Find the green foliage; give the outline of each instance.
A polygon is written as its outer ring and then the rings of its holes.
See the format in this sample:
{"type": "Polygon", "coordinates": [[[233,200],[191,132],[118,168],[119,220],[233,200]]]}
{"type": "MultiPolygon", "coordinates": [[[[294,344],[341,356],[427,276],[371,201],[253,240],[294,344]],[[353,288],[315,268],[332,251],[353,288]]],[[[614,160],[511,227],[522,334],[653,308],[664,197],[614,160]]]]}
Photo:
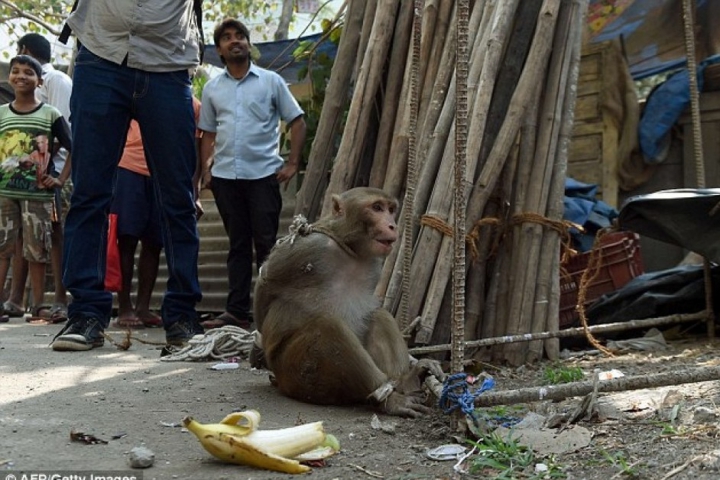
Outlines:
{"type": "Polygon", "coordinates": [[[667,423],[663,423],[662,425],[661,423],[662,428],[661,432],[661,436],[674,436],[679,434],[680,433],[676,427],[671,424],[667,423]]]}
{"type": "MultiPolygon", "coordinates": [[[[318,53],[317,50],[321,42],[330,41],[337,45],[339,42],[342,28],[323,18],[321,22],[324,34],[318,42],[304,41],[300,42],[293,52],[293,56],[297,62],[305,62],[303,66],[298,73],[298,80],[305,80],[309,82],[311,89],[310,95],[298,100],[305,113],[306,131],[306,138],[302,154],[301,163],[299,167],[300,172],[304,170],[316,135],[326,91],[334,60],[325,53],[318,53]]],[[[289,138],[284,136],[282,143],[286,149],[289,148],[289,138]]]]}
{"type": "Polygon", "coordinates": [[[196,74],[192,80],[192,86],[193,94],[197,99],[201,99],[203,90],[210,77],[205,74],[196,74]]]}
{"type": "MultiPolygon", "coordinates": [[[[37,32],[45,34],[58,35],[64,23],[72,8],[74,0],[3,0],[0,4],[0,29],[6,33],[12,41],[29,32],[37,32]]],[[[253,19],[253,29],[262,34],[262,39],[267,39],[267,26],[277,22],[277,15],[281,8],[283,0],[218,0],[211,2],[203,1],[203,28],[207,42],[211,44],[213,26],[221,20],[228,17],[237,18],[242,20],[253,19]]],[[[4,52],[5,57],[9,56],[9,52],[4,52]]]]}
{"type": "Polygon", "coordinates": [[[556,463],[552,457],[543,460],[536,457],[533,451],[511,438],[504,439],[494,433],[484,437],[480,442],[471,442],[477,451],[477,455],[471,458],[470,473],[480,475],[484,478],[503,479],[512,479],[523,478],[533,480],[560,478],[567,478],[561,467],[556,463]],[[548,467],[547,471],[541,472],[535,472],[535,464],[542,462],[548,467]]]}
{"type": "Polygon", "coordinates": [[[584,373],[580,367],[569,367],[558,366],[554,367],[548,367],[545,369],[543,377],[546,383],[552,384],[569,383],[582,380],[584,377],[584,373]]]}
{"type": "MultiPolygon", "coordinates": [[[[247,19],[259,19],[253,28],[257,32],[262,34],[264,40],[267,39],[265,26],[269,25],[276,21],[274,14],[281,8],[282,0],[220,0],[212,2],[204,2],[203,7],[203,13],[205,22],[215,24],[226,18],[235,18],[244,21],[247,19]]],[[[211,43],[212,35],[212,25],[209,29],[205,28],[205,32],[208,43],[211,43]]]]}
{"type": "MultiPolygon", "coordinates": [[[[0,30],[10,38],[12,42],[28,32],[35,32],[46,34],[58,35],[67,16],[71,10],[73,0],[10,0],[0,2],[0,30]]],[[[5,50],[2,56],[8,59],[12,54],[5,50]]]]}
{"type": "Polygon", "coordinates": [[[639,477],[639,471],[635,468],[638,462],[631,464],[625,457],[624,452],[620,451],[611,454],[604,450],[600,451],[607,461],[620,471],[622,475],[632,478],[636,478],[639,477]]]}

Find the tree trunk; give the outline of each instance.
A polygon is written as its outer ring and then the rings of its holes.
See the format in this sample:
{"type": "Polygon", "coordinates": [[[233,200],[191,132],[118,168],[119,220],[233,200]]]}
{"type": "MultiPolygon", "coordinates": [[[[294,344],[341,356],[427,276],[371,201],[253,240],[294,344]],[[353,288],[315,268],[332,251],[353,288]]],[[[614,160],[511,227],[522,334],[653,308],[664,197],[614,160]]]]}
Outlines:
{"type": "Polygon", "coordinates": [[[289,28],[292,19],[294,3],[295,0],[282,0],[282,7],[277,29],[274,35],[274,41],[284,40],[288,38],[289,28]]]}

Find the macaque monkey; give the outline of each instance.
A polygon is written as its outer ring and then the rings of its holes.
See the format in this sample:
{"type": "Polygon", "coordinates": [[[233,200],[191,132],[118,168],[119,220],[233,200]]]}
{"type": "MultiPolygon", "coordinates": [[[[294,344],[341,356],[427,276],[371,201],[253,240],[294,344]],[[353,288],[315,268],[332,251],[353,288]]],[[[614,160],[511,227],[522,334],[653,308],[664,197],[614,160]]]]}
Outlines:
{"type": "Polygon", "coordinates": [[[415,417],[428,412],[421,388],[422,377],[429,372],[443,377],[438,364],[422,360],[412,366],[407,347],[395,320],[381,305],[374,293],[384,257],[388,255],[398,237],[396,221],[398,202],[381,190],[372,188],[354,188],[332,198],[333,213],[312,225],[295,226],[293,233],[278,242],[263,266],[254,292],[254,318],[261,336],[265,362],[274,375],[276,385],[283,395],[312,404],[338,405],[371,402],[387,414],[415,417]]]}

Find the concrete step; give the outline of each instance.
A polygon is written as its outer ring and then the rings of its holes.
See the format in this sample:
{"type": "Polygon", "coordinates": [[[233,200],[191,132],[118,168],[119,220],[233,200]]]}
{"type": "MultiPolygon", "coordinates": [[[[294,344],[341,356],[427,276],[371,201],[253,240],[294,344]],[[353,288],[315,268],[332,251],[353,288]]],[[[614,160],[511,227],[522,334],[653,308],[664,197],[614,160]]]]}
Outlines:
{"type": "MultiPolygon", "coordinates": [[[[204,190],[201,195],[202,202],[205,213],[198,222],[198,230],[200,237],[200,249],[198,261],[198,274],[203,298],[197,307],[198,312],[218,313],[224,311],[228,291],[226,262],[229,242],[214,200],[210,191],[204,190]]],[[[296,187],[292,184],[290,189],[283,191],[283,207],[279,224],[278,237],[286,235],[292,222],[296,202],[295,197],[296,187]]],[[[167,281],[167,266],[164,254],[161,254],[160,265],[156,284],[151,301],[151,309],[159,310],[167,281]]],[[[52,303],[52,293],[48,292],[45,296],[45,302],[52,303]]],[[[134,278],[132,292],[137,290],[137,271],[134,278]]],[[[117,307],[117,300],[114,296],[114,307],[117,307]]]]}

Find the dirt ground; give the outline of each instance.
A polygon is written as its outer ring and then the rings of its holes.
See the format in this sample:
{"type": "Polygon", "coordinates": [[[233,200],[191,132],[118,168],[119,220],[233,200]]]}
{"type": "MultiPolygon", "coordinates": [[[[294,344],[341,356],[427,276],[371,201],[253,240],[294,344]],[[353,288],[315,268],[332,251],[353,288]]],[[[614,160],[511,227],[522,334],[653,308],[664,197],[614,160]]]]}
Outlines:
{"type": "MultiPolygon", "coordinates": [[[[128,471],[127,454],[134,447],[144,445],[156,454],[153,467],[133,471],[146,479],[288,479],[287,475],[220,463],[203,450],[196,438],[178,425],[184,416],[191,415],[204,424],[218,421],[233,410],[257,409],[262,415],[261,429],[270,429],[323,420],[326,431],[335,435],[341,443],[341,452],[307,475],[315,479],[452,479],[469,477],[453,470],[454,461],[432,461],[425,456],[428,449],[455,441],[449,417],[438,411],[437,415],[414,420],[380,416],[381,421],[394,423],[394,433],[384,433],[371,427],[372,410],[364,407],[344,408],[309,406],[280,396],[268,382],[267,372],[254,370],[243,360],[238,370],[216,371],[207,369],[215,362],[160,362],[159,347],[136,342],[124,352],[109,346],[87,352],[52,352],[48,345],[60,326],[35,326],[14,318],[9,324],[0,324],[0,480],[30,471],[128,471]],[[105,444],[87,445],[69,440],[73,429],[109,441],[105,444]]],[[[668,479],[720,479],[720,453],[712,454],[718,447],[718,409],[720,389],[716,381],[600,396],[617,407],[600,420],[579,422],[593,433],[589,446],[553,457],[568,479],[661,478],[677,469],[668,479]]],[[[594,355],[563,362],[562,366],[579,366],[588,378],[594,370],[618,369],[627,375],[650,374],[717,364],[716,348],[705,341],[673,341],[669,350],[658,353],[632,353],[609,359],[594,355]]],[[[484,366],[496,379],[498,390],[541,385],[548,363],[515,369],[484,366]]],[[[561,402],[529,405],[524,409],[545,413],[573,409],[581,400],[577,398],[561,402]]],[[[145,330],[134,333],[145,340],[160,342],[164,337],[162,330],[145,330]]],[[[489,471],[475,478],[499,478],[489,471]]],[[[110,334],[119,338],[122,332],[110,330],[110,334]]],[[[531,478],[519,475],[502,478],[531,478]]]]}

